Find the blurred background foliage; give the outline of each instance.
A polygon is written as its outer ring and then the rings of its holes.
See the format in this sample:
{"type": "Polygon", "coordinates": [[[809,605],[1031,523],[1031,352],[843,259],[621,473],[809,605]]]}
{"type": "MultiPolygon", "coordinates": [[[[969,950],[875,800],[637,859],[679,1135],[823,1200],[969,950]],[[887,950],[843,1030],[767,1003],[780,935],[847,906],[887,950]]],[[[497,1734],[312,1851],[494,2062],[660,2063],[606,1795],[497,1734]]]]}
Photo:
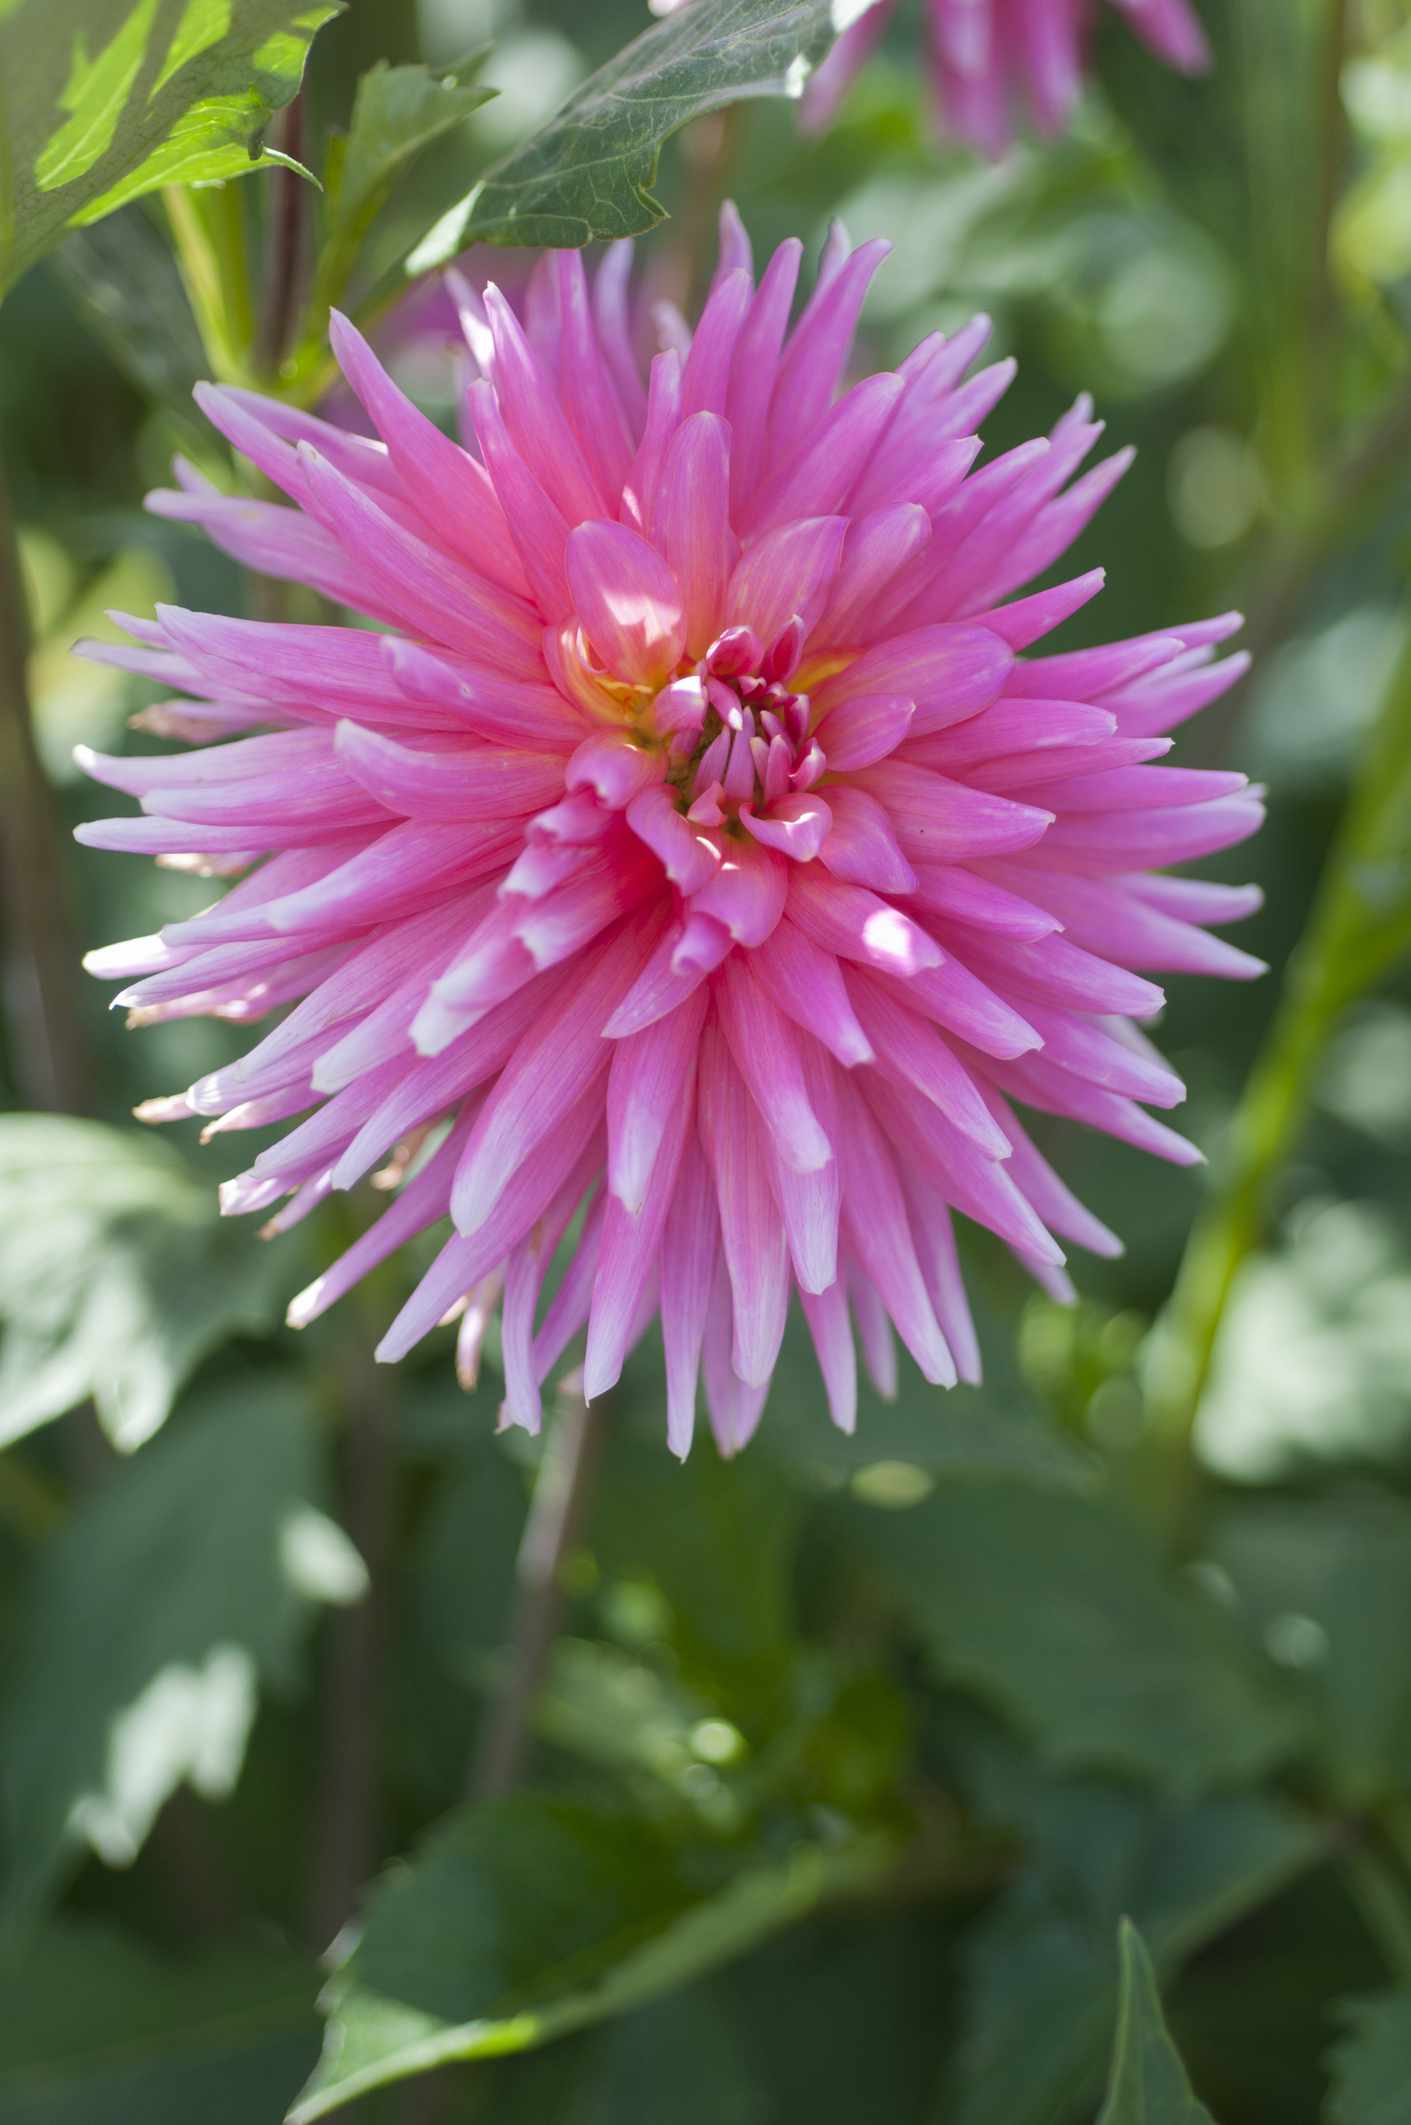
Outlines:
{"type": "MultiPolygon", "coordinates": [[[[1408,942],[1411,717],[1405,585],[1411,518],[1411,26],[1403,0],[1203,0],[1217,69],[1198,83],[1159,70],[1105,9],[1097,86],[1071,136],[989,168],[938,142],[906,10],[827,135],[807,141],[773,102],[707,121],[668,154],[647,267],[664,290],[698,285],[715,189],[728,178],[760,250],[797,231],[817,249],[831,215],[897,246],[863,324],[871,367],[982,306],[1021,370],[987,435],[992,450],[1043,430],[1086,388],[1140,457],[1076,556],[1110,582],[1072,631],[1115,638],[1242,604],[1259,661],[1252,681],[1182,740],[1187,761],[1239,763],[1270,786],[1270,827],[1238,863],[1268,894],[1251,943],[1275,971],[1248,990],[1174,983],[1162,1044],[1192,1091],[1188,1126],[1213,1163],[1195,1176],[1068,1130],[1063,1170],[1129,1244],[1120,1263],[1082,1263],[1080,1305],[1061,1312],[971,1234],[987,1384],[939,1396],[903,1365],[895,1400],[866,1399],[855,1440],[830,1432],[810,1363],[791,1345],[758,1442],[727,1467],[703,1439],[683,1473],[665,1452],[660,1382],[644,1359],[613,1398],[593,1501],[564,1565],[566,1613],[537,1713],[532,1775],[508,1796],[463,1797],[509,1655],[528,1504],[557,1481],[570,1427],[497,1439],[495,1346],[468,1396],[439,1346],[391,1374],[367,1356],[408,1272],[394,1268],[301,1339],[278,1326],[282,1305],[365,1209],[348,1204],[266,1248],[215,1215],[215,1183],[244,1158],[140,1130],[128,1111],[228,1056],[230,1028],[189,1021],[127,1039],[96,986],[58,997],[61,1051],[46,1055],[18,935],[0,1051],[0,1836],[0,2113],[10,2125],[275,2125],[316,2065],[321,1955],[338,1935],[326,2057],[298,2118],[347,2102],[368,2125],[628,2125],[1069,2125],[1387,2125],[1411,2120],[1411,1038],[1408,942]]],[[[77,232],[17,286],[0,317],[0,432],[30,609],[33,736],[60,820],[86,816],[72,745],[115,746],[154,689],[66,653],[111,608],[261,609],[231,562],[140,505],[177,448],[233,477],[188,401],[223,321],[193,312],[152,201],[77,232]]],[[[477,171],[532,133],[574,85],[643,26],[635,0],[361,0],[315,40],[303,101],[303,154],[318,168],[374,62],[451,64],[493,39],[427,152],[396,174],[353,279],[369,295],[477,171]]],[[[55,937],[101,943],[149,930],[209,896],[202,882],[66,847],[46,905],[55,937]]],[[[273,178],[263,171],[199,202],[268,243],[273,178]]],[[[399,348],[406,382],[444,414],[453,370],[426,340],[399,348]]],[[[35,797],[12,778],[0,801],[11,844],[38,831],[35,797]]]]}

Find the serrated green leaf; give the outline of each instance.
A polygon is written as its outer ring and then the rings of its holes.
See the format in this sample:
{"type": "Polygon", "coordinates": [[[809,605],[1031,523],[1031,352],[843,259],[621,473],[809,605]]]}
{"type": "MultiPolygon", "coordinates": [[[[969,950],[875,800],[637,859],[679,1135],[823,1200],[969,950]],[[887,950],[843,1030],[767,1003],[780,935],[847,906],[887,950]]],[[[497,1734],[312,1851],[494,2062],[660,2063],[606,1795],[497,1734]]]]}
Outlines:
{"type": "Polygon", "coordinates": [[[66,1922],[51,1924],[0,1958],[5,2013],[0,2019],[0,2112],[11,2125],[139,2125],[250,2125],[276,2116],[314,2053],[318,1973],[310,1961],[276,1947],[230,1948],[191,1961],[165,1959],[106,1925],[66,1922]]]}
{"type": "Polygon", "coordinates": [[[1219,1800],[1177,1814],[1143,1801],[1129,1789],[1088,1783],[1067,1787],[1036,1784],[1029,1832],[1036,1838],[1025,1870],[973,1930],[966,1948],[966,2030],[936,2125],[1052,2125],[1098,2100],[1113,2028],[1118,1966],[1113,1944],[1120,1916],[1129,1912],[1149,1942],[1157,1967],[1165,1976],[1296,1879],[1326,1853],[1326,1838],[1291,1812],[1254,1798],[1219,1800]]]}
{"type": "Polygon", "coordinates": [[[264,134],[273,114],[296,94],[311,38],[339,11],[339,0],[74,0],[20,0],[0,12],[0,293],[72,226],[94,221],[144,193],[168,184],[216,182],[283,158],[264,150],[264,134]]]}
{"type": "Polygon", "coordinates": [[[1196,1588],[1171,1578],[1135,1527],[1104,1501],[1012,1482],[980,1481],[941,1488],[925,1503],[900,1511],[855,1513],[855,1541],[925,1643],[940,1678],[966,1687],[1003,1712],[1056,1769],[1100,1768],[1146,1779],[1181,1798],[1253,1778],[1293,1750],[1302,1726],[1271,1665],[1196,1588]]]}
{"type": "Polygon", "coordinates": [[[1327,2110],[1328,2125],[1405,2125],[1411,2088],[1411,1992],[1397,1992],[1343,2003],[1337,2011],[1346,2031],[1330,2052],[1328,2062],[1331,2078],[1327,2110]]]}
{"type": "Polygon", "coordinates": [[[892,1835],[880,1832],[818,1840],[777,1837],[769,1848],[707,1838],[691,1825],[668,1826],[623,1810],[541,1795],[519,1794],[450,1819],[411,1863],[390,1874],[372,1891],[362,1937],[328,1987],[329,2031],[322,2064],[290,2115],[292,2125],[305,2125],[371,2089],[448,2063],[526,2050],[656,1998],[803,1917],[827,1897],[874,1883],[897,1856],[892,1835]]]}
{"type": "Polygon", "coordinates": [[[544,129],[488,172],[427,234],[408,262],[412,272],[432,271],[473,241],[568,247],[641,233],[665,217],[652,189],[663,144],[687,123],[745,97],[797,96],[837,32],[862,13],[869,0],[693,0],[691,4],[650,28],[578,88],[544,129]]]}
{"type": "Polygon", "coordinates": [[[148,1134],[65,1117],[26,1114],[0,1117],[0,1445],[7,1444],[92,1396],[105,1430],[123,1451],[139,1446],[162,1425],[181,1384],[207,1352],[232,1333],[268,1328],[274,1287],[272,1267],[246,1239],[223,1228],[212,1189],[194,1179],[173,1148],[148,1134]]]}
{"type": "Polygon", "coordinates": [[[5,1899],[11,1911],[28,1908],[45,1892],[69,1847],[84,1839],[115,1865],[134,1857],[164,1801],[185,1780],[212,1798],[228,1792],[238,1772],[260,1682],[290,1689],[315,1600],[356,1597],[361,1568],[345,1538],[324,1515],[318,1437],[296,1393],[264,1384],[215,1397],[116,1474],[77,1510],[39,1555],[13,1634],[11,1670],[0,1740],[0,1779],[11,1859],[5,1899]]]}
{"type": "Polygon", "coordinates": [[[1196,2098],[1166,2025],[1150,1955],[1136,1927],[1124,1919],[1118,1936],[1121,1971],[1118,2022],[1108,2088],[1098,2125],[1216,2125],[1209,2111],[1196,2098]]]}

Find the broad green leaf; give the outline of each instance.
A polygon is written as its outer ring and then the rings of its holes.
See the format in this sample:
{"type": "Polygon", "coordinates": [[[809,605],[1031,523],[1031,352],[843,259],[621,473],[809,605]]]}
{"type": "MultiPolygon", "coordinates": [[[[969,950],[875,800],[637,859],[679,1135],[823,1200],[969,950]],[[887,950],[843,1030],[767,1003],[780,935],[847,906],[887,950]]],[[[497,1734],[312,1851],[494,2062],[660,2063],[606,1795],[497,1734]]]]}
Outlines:
{"type": "Polygon", "coordinates": [[[1411,1992],[1402,1991],[1344,2003],[1337,2011],[1346,2031],[1329,2054],[1331,2085],[1327,2111],[1328,2125],[1403,2125],[1408,2113],[1408,2093],[1411,2089],[1411,1992]]]}
{"type": "Polygon", "coordinates": [[[211,1799],[228,1793],[237,1778],[260,1683],[291,1689],[315,1602],[357,1599],[366,1577],[345,1536],[325,1515],[318,1434],[296,1395],[258,1381],[210,1399],[86,1500],[40,1553],[13,1630],[11,1668],[0,1740],[0,1780],[11,1860],[6,1892],[12,1910],[42,1896],[71,1845],[84,1840],[115,1866],[132,1860],[166,1799],[184,1781],[211,1799]]]}
{"type": "Polygon", "coordinates": [[[1140,1927],[1163,1977],[1277,1894],[1326,1853],[1326,1839],[1282,1807],[1251,1798],[1219,1800],[1173,1814],[1116,1785],[1049,1786],[1035,1793],[1037,1843],[1023,1872],[973,1930],[966,1951],[966,2032],[935,2125],[1050,2125],[1098,2102],[1112,2034],[1118,1965],[1114,1947],[1117,1925],[1125,1913],[1140,1927]]]}
{"type": "Polygon", "coordinates": [[[489,51],[485,46],[451,69],[436,73],[422,65],[374,65],[359,81],[349,133],[332,144],[327,177],[327,209],[323,247],[316,274],[317,310],[338,298],[367,234],[398,178],[426,148],[457,126],[497,92],[492,88],[473,85],[473,78],[489,51]]]}
{"type": "Polygon", "coordinates": [[[275,1277],[263,1251],[221,1223],[213,1189],[193,1177],[173,1148],[147,1133],[50,1115],[0,1116],[0,1445],[7,1444],[91,1397],[110,1439],[123,1451],[138,1447],[163,1424],[180,1385],[207,1352],[234,1333],[268,1328],[275,1277]]]}
{"type": "Polygon", "coordinates": [[[1119,1933],[1121,1977],[1117,2028],[1107,2094],[1097,2125],[1216,2125],[1209,2111],[1196,2099],[1166,2024],[1150,1955],[1137,1929],[1125,1919],[1119,1933]]]}
{"type": "Polygon", "coordinates": [[[604,1472],[587,1541],[606,1579],[640,1586],[655,1596],[659,1613],[653,1634],[668,1646],[689,1689],[755,1736],[773,1726],[787,1707],[798,1646],[792,1580],[800,1501],[767,1464],[721,1460],[708,1437],[697,1440],[686,1473],[664,1447],[658,1402],[650,1411],[650,1430],[637,1431],[624,1408],[609,1434],[604,1472]]]}
{"type": "Polygon", "coordinates": [[[1210,1553],[1228,1576],[1257,1629],[1294,1674],[1311,1712],[1310,1737],[1320,1779],[1332,1804],[1351,1813],[1368,1812],[1411,1784],[1411,1645],[1405,1625],[1411,1606],[1411,1507],[1398,1498],[1369,1489],[1315,1501],[1269,1500],[1233,1507],[1214,1524],[1210,1553]]]}
{"type": "Polygon", "coordinates": [[[106,1925],[67,1921],[50,1925],[0,1957],[5,2012],[0,2018],[0,2112],[8,2125],[128,2125],[254,2125],[277,2118],[315,2050],[317,1972],[310,1961],[277,1947],[229,1947],[193,1960],[163,1958],[106,1925]]]}
{"type": "Polygon", "coordinates": [[[1168,1575],[1134,1525],[1101,1500],[1001,1480],[940,1487],[925,1503],[892,1512],[857,1512],[852,1523],[858,1547],[923,1640],[941,1679],[966,1687],[1003,1712],[1057,1769],[1098,1768],[1144,1778],[1186,1799],[1218,1785],[1251,1779],[1291,1752],[1301,1727],[1271,1665],[1197,1589],[1168,1575]]]}
{"type": "Polygon", "coordinates": [[[339,0],[11,0],[0,12],[0,293],[55,242],[65,227],[95,221],[130,200],[165,185],[215,182],[282,158],[264,149],[264,135],[273,114],[296,94],[311,38],[339,10],[339,0]]]}
{"type": "Polygon", "coordinates": [[[322,2064],[291,2114],[291,2125],[305,2125],[368,2090],[452,2062],[526,2050],[666,1994],[811,1912],[823,1899],[877,1882],[898,1855],[890,1834],[774,1837],[767,1848],[704,1837],[697,1828],[573,1800],[521,1793],[450,1819],[411,1863],[388,1875],[371,1893],[361,1938],[328,1987],[329,2030],[322,2064]]]}
{"type": "Polygon", "coordinates": [[[652,189],[663,144],[686,123],[747,96],[800,96],[810,71],[826,53],[835,34],[864,12],[870,0],[692,0],[690,4],[647,30],[577,89],[545,128],[486,174],[431,230],[409,259],[409,270],[420,273],[439,267],[470,242],[483,241],[564,248],[641,233],[665,218],[652,189]]]}
{"type": "Polygon", "coordinates": [[[518,2059],[495,2073],[494,2125],[624,2125],[625,2120],[669,2120],[671,2125],[770,2125],[771,2115],[755,2063],[729,2013],[712,1988],[696,1986],[550,2049],[518,2059]]]}

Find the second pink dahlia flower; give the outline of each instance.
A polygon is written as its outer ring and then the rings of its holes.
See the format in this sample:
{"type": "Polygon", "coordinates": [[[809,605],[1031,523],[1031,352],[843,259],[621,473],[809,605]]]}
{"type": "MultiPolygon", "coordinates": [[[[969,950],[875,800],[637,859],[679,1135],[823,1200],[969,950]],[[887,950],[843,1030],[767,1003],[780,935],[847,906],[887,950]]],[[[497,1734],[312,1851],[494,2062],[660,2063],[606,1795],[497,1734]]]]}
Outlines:
{"type": "Polygon", "coordinates": [[[454,443],[411,407],[346,320],[334,319],[334,347],[376,440],[237,390],[201,390],[207,415],[294,505],[223,496],[188,469],[151,506],[197,524],[249,566],[310,585],[374,625],[268,625],[163,607],[128,649],[97,651],[182,695],[143,719],[196,749],[162,757],[86,758],[93,775],[141,799],[141,814],[81,828],[81,839],[235,877],[207,912],[92,958],[144,1020],[202,1014],[272,1025],[243,1058],[152,1109],[247,1130],[302,1118],[225,1190],[228,1211],[272,1211],[277,1230],[393,1158],[391,1207],[291,1308],[306,1323],[413,1235],[441,1227],[440,1249],[378,1349],[393,1360],[457,1315],[463,1371],[499,1305],[507,1420],[537,1426],[543,1380],[582,1336],[584,1391],[601,1395],[659,1315],[674,1448],[690,1442],[699,1372],[720,1446],[736,1450],[757,1424],[796,1293],[838,1424],[854,1422],[854,1331],[883,1390],[894,1377],[893,1329],[931,1382],[979,1375],[952,1227],[954,1211],[995,1231],[1048,1290],[1067,1292],[1060,1241],[1119,1251],[1032,1144],[1017,1110],[1067,1117],[1180,1163],[1198,1155],[1147,1109],[1176,1105],[1183,1088],[1138,1030],[1163,1004],[1154,970],[1247,976],[1258,964],[1206,932],[1253,909],[1257,892],[1171,876],[1168,867],[1242,841],[1261,816],[1242,776],[1167,766],[1171,730],[1226,690],[1244,661],[1214,659],[1231,617],[1082,651],[1036,657],[1034,645],[1101,588],[1100,574],[1021,594],[1066,550],[1123,471],[1121,454],[1076,477],[1101,431],[1083,400],[1044,438],[977,466],[979,426],[1010,380],[1008,362],[970,374],[986,325],[927,339],[896,370],[843,386],[858,312],[886,245],[830,243],[813,294],[790,326],[802,247],[785,242],[756,283],[744,230],[727,214],[720,266],[701,317],[639,375],[625,323],[628,252],[609,251],[591,285],[575,252],[546,257],[519,315],[493,287],[465,301],[471,443],[454,443]]]}

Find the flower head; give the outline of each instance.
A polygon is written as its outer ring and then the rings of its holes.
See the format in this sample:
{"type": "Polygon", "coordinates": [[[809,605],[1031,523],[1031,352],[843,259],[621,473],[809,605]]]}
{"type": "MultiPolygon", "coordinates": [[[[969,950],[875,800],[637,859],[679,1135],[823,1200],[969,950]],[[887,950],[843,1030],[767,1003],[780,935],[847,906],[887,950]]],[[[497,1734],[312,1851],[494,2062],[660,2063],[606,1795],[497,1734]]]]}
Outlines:
{"type": "MultiPolygon", "coordinates": [[[[1098,10],[1098,0],[928,0],[929,36],[937,97],[946,129],[991,156],[1000,156],[1011,143],[1016,121],[1026,118],[1040,133],[1057,133],[1068,123],[1081,94],[1088,44],[1098,10]]],[[[843,33],[810,81],[805,95],[804,118],[812,128],[825,125],[882,35],[897,0],[877,0],[843,33]]],[[[1171,66],[1189,74],[1203,71],[1209,62],[1209,47],[1191,0],[1111,0],[1146,44],[1171,66]]],[[[654,13],[669,14],[689,4],[689,0],[649,0],[654,13]]]]}
{"type": "Polygon", "coordinates": [[[1137,1028],[1162,1005],[1153,970],[1248,976],[1258,963],[1206,933],[1257,905],[1257,892],[1169,876],[1167,867],[1243,840],[1261,815],[1241,776],[1165,766],[1170,731],[1229,687],[1244,660],[1214,658],[1234,619],[1043,657],[1033,647],[1102,587],[1099,574],[1023,594],[1082,530],[1127,463],[1121,453],[1077,476],[1101,431],[1083,400],[1043,439],[977,466],[979,426],[1010,380],[1008,362],[971,373],[987,327],[926,339],[897,369],[842,388],[857,316],[886,245],[830,241],[814,291],[790,328],[801,246],[785,242],[756,283],[744,230],[727,210],[720,267],[694,332],[677,323],[643,381],[626,330],[627,250],[609,251],[591,284],[575,252],[545,258],[518,313],[492,286],[461,304],[476,367],[462,448],[402,398],[351,324],[335,319],[334,348],[377,440],[236,390],[201,390],[208,417],[295,505],[222,496],[186,467],[152,508],[195,523],[250,566],[307,584],[376,625],[279,625],[162,608],[129,648],[95,650],[180,694],[140,720],[195,747],[168,757],[85,758],[94,776],[141,799],[142,813],[80,829],[82,840],[236,877],[206,913],[92,957],[140,1017],[278,1018],[243,1058],[151,1110],[237,1130],[301,1119],[224,1191],[228,1211],[273,1210],[277,1230],[390,1161],[391,1206],[292,1307],[302,1324],[423,1229],[450,1231],[378,1350],[392,1360],[458,1314],[462,1372],[472,1373],[487,1315],[501,1306],[507,1419],[536,1426],[543,1381],[582,1335],[586,1392],[601,1394],[660,1315],[675,1448],[689,1443],[699,1370],[721,1446],[739,1447],[758,1421],[796,1292],[838,1423],[854,1421],[854,1330],[883,1389],[893,1376],[893,1328],[932,1382],[978,1376],[951,1213],[995,1231],[1047,1290],[1068,1291],[1060,1242],[1119,1250],[1035,1149],[1016,1110],[1064,1116],[1181,1163],[1198,1154],[1147,1110],[1177,1104],[1183,1089],[1137,1028]]]}

